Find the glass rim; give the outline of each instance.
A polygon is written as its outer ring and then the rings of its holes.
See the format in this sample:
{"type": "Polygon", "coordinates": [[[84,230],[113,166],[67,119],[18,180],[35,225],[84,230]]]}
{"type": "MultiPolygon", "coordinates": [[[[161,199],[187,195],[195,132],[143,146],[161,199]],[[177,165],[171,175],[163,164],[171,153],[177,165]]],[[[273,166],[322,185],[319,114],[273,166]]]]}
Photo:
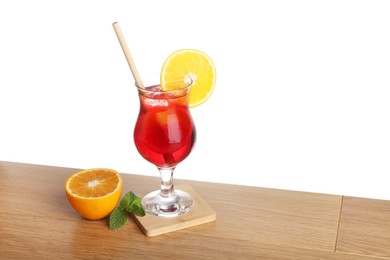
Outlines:
{"type": "Polygon", "coordinates": [[[192,84],[193,86],[194,80],[190,77],[186,77],[183,81],[179,80],[176,81],[180,83],[178,84],[183,84],[183,87],[181,87],[177,89],[165,90],[161,90],[161,89],[157,91],[146,89],[149,87],[157,86],[161,86],[161,84],[162,83],[158,82],[155,84],[147,84],[146,86],[142,87],[138,86],[137,82],[134,83],[134,84],[138,90],[146,93],[171,93],[185,90],[191,88],[192,84]]]}

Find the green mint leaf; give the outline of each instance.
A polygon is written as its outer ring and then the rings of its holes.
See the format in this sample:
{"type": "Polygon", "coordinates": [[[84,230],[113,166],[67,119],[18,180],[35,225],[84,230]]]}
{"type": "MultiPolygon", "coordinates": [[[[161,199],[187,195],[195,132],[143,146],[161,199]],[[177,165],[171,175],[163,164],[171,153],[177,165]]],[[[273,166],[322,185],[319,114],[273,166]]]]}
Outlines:
{"type": "Polygon", "coordinates": [[[124,197],[121,199],[120,203],[120,207],[124,210],[130,206],[132,202],[135,198],[138,198],[134,193],[130,191],[131,192],[126,193],[124,197]]]}
{"type": "Polygon", "coordinates": [[[127,219],[127,217],[124,211],[121,207],[117,206],[114,210],[110,215],[109,220],[109,226],[111,229],[115,229],[120,227],[124,225],[126,223],[127,219]]]}
{"type": "Polygon", "coordinates": [[[136,197],[132,202],[125,210],[130,213],[132,213],[138,216],[145,216],[145,214],[144,210],[141,205],[141,199],[138,197],[136,197]]]}
{"type": "Polygon", "coordinates": [[[134,214],[138,216],[145,216],[145,213],[141,205],[141,200],[137,195],[130,191],[125,195],[120,204],[122,209],[127,212],[130,213],[134,214]]]}
{"type": "Polygon", "coordinates": [[[121,200],[119,204],[110,215],[109,220],[109,226],[111,229],[115,229],[120,227],[124,225],[126,223],[127,219],[126,212],[134,214],[138,216],[145,216],[145,213],[141,205],[141,199],[136,195],[132,192],[131,191],[127,193],[124,196],[121,200]]]}

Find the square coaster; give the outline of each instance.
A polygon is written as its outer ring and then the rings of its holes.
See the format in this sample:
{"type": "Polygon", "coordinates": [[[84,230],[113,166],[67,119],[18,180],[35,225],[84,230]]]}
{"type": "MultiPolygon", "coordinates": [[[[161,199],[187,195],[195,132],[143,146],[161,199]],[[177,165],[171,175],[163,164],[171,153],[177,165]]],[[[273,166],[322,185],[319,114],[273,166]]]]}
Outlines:
{"type": "Polygon", "coordinates": [[[182,190],[191,194],[194,200],[193,205],[190,211],[184,214],[172,218],[168,217],[159,217],[152,215],[148,214],[143,217],[133,216],[138,225],[146,236],[152,237],[171,232],[211,222],[216,220],[216,213],[210,206],[207,202],[188,185],[186,184],[182,184],[174,187],[178,189],[182,190]]]}

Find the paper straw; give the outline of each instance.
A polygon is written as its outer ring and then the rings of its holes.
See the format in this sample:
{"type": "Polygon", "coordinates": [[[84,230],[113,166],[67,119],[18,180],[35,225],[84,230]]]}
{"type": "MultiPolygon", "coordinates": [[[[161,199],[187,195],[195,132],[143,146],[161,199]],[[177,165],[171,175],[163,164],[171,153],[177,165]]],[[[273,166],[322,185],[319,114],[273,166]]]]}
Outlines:
{"type": "Polygon", "coordinates": [[[133,59],[127,45],[124,37],[121,30],[119,25],[118,22],[115,22],[112,24],[120,44],[125,56],[131,71],[135,80],[136,84],[139,88],[144,88],[144,86],[140,76],[137,70],[133,59]]]}

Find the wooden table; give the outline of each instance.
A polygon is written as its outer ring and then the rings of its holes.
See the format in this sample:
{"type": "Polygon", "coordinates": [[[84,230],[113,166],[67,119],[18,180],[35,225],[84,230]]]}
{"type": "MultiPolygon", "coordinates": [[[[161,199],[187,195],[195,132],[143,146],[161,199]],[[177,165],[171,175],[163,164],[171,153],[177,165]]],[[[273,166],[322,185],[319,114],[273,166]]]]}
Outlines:
{"type": "MultiPolygon", "coordinates": [[[[179,180],[175,183],[187,183],[203,197],[217,212],[217,221],[151,238],[145,236],[131,218],[124,227],[114,231],[108,228],[107,219],[98,221],[88,221],[76,214],[67,201],[63,186],[67,177],[79,169],[75,169],[6,162],[0,162],[0,259],[136,259],[140,258],[155,259],[166,257],[189,259],[376,259],[381,258],[390,259],[390,201],[386,201],[331,195],[231,185],[179,180]]],[[[124,182],[124,192],[131,190],[141,195],[155,189],[159,184],[159,178],[127,174],[123,174],[124,182]]]]}

